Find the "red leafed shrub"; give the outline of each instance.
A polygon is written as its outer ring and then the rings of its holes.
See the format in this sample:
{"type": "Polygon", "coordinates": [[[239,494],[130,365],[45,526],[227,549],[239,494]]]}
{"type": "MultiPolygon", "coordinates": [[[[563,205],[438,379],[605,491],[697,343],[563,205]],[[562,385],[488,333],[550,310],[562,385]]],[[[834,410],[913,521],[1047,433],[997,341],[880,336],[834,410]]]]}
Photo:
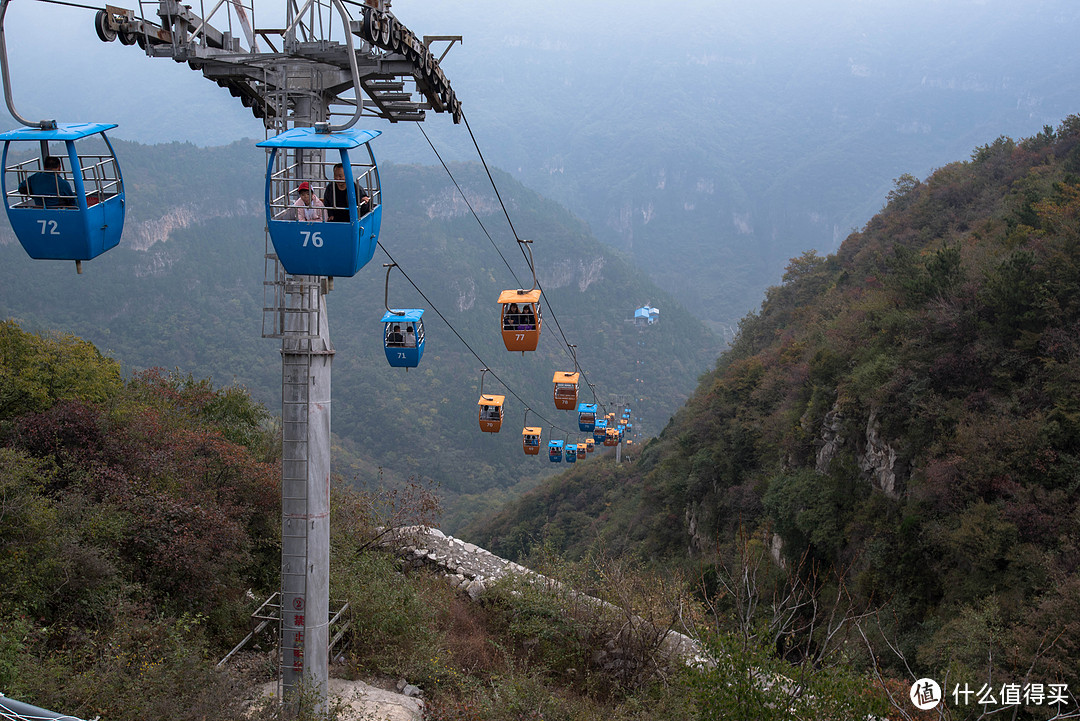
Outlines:
{"type": "Polygon", "coordinates": [[[247,561],[250,541],[241,524],[226,508],[217,505],[209,498],[175,496],[158,492],[133,498],[127,509],[133,513],[125,550],[137,579],[157,591],[170,595],[176,600],[183,598],[189,608],[203,607],[213,601],[222,587],[229,584],[247,561]]]}
{"type": "Polygon", "coordinates": [[[184,598],[191,608],[199,602],[209,602],[224,587],[234,583],[245,569],[260,562],[251,555],[255,546],[274,556],[266,540],[275,537],[280,505],[276,465],[256,460],[248,449],[224,438],[216,429],[163,422],[156,411],[146,411],[130,426],[115,431],[113,452],[124,449],[115,459],[130,479],[131,494],[125,508],[132,513],[132,530],[126,552],[147,585],[174,598],[184,598]]]}
{"type": "Polygon", "coordinates": [[[76,400],[60,401],[45,411],[25,415],[18,418],[15,425],[15,444],[34,456],[40,457],[53,456],[57,458],[85,462],[99,455],[103,436],[99,409],[76,400]]]}

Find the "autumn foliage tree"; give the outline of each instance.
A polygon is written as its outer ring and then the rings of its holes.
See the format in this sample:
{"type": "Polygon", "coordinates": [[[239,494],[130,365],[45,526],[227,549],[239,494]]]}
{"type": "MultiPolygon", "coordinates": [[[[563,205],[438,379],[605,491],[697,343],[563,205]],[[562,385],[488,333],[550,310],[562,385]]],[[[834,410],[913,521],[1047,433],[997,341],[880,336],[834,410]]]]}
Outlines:
{"type": "Polygon", "coordinates": [[[160,708],[153,693],[172,694],[183,688],[202,712],[229,713],[230,703],[197,700],[225,690],[226,677],[209,673],[204,654],[234,640],[245,623],[248,588],[263,593],[277,586],[280,503],[273,428],[268,413],[240,388],[219,388],[184,375],[151,369],[123,382],[117,365],[88,344],[70,336],[27,334],[11,322],[0,324],[0,572],[9,581],[0,599],[0,685],[12,695],[89,717],[107,710],[110,718],[137,718],[138,709],[160,708]],[[106,710],[97,705],[111,693],[125,695],[132,702],[106,710]],[[190,666],[186,675],[174,663],[190,666]]]}

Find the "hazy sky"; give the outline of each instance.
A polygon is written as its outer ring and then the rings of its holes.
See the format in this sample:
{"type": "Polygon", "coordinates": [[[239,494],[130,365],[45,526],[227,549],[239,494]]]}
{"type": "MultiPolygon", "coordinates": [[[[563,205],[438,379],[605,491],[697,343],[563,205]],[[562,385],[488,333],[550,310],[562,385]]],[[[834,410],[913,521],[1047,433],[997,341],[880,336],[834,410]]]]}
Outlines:
{"type": "MultiPolygon", "coordinates": [[[[618,66],[612,66],[612,48],[639,50],[641,59],[666,60],[695,54],[703,58],[766,64],[781,51],[802,48],[801,65],[843,58],[857,73],[879,37],[908,39],[914,47],[935,43],[945,48],[965,41],[965,33],[980,32],[990,18],[1004,19],[1017,37],[1002,37],[1003,52],[1031,52],[1040,49],[1037,34],[1026,35],[1024,26],[1076,33],[1078,4],[1057,0],[886,0],[711,0],[656,3],[650,0],[521,2],[500,0],[397,0],[391,9],[416,34],[462,34],[466,40],[443,63],[452,79],[457,68],[479,77],[480,84],[458,93],[469,108],[484,107],[484,66],[503,79],[523,52],[580,58],[569,71],[605,83],[634,83],[618,66]]],[[[33,119],[48,116],[62,121],[122,121],[117,137],[149,141],[188,140],[204,145],[263,135],[261,125],[226,92],[185,66],[162,58],[148,59],[138,48],[100,42],[93,31],[93,11],[29,0],[12,0],[5,23],[16,109],[33,119]]],[[[255,0],[258,26],[279,24],[284,3],[279,0],[255,0]]],[[[553,90],[568,83],[568,78],[540,76],[529,83],[550,82],[553,90]]],[[[643,101],[648,101],[649,88],[639,88],[643,101]]],[[[147,12],[152,14],[157,2],[147,3],[147,12]]]]}

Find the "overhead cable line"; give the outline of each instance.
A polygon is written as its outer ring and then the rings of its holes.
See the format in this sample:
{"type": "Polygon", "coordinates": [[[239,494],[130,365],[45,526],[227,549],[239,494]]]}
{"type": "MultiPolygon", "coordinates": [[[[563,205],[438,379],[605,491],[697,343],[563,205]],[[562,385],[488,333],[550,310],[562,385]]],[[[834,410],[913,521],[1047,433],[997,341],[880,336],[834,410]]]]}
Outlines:
{"type": "MultiPolygon", "coordinates": [[[[495,182],[481,150],[468,122],[467,117],[462,113],[463,121],[484,168],[505,216],[522,253],[530,267],[533,265],[522,245],[522,240],[518,234],[495,182]]],[[[569,349],[570,344],[548,299],[547,304],[568,352],[573,357],[569,349]]],[[[536,284],[543,294],[542,286],[537,278],[536,284]]],[[[533,272],[535,277],[535,268],[533,272]]]]}
{"type": "MultiPolygon", "coordinates": [[[[524,406],[530,410],[531,408],[514,389],[499,377],[488,365],[426,295],[390,254],[382,243],[378,240],[377,245],[398,268],[409,283],[421,296],[424,300],[457,337],[468,350],[507,391],[524,406]]],[[[537,415],[553,429],[572,432],[551,422],[538,411],[531,411],[537,415]]]]}
{"type": "Polygon", "coordinates": [[[505,204],[491,174],[491,172],[486,162],[466,117],[463,111],[462,119],[468,132],[480,159],[502,208],[503,212],[507,219],[516,241],[520,243],[521,239],[516,230],[510,217],[505,204]]]}
{"type": "MultiPolygon", "coordinates": [[[[522,253],[533,272],[535,278],[535,270],[523,246],[523,242],[518,234],[484,157],[466,116],[463,111],[462,119],[484,168],[516,241],[522,253]]],[[[544,295],[543,288],[538,278],[535,284],[540,290],[561,337],[566,351],[576,363],[576,358],[570,347],[571,345],[564,332],[548,296],[544,295]]],[[[595,387],[588,381],[587,374],[579,368],[575,368],[580,372],[591,389],[595,387]]],[[[597,397],[593,389],[594,400],[607,412],[607,407],[597,397]]]]}
{"type": "Polygon", "coordinates": [[[86,5],[58,0],[36,0],[40,2],[61,5],[85,9],[103,11],[107,8],[86,5]]]}
{"type": "MultiPolygon", "coordinates": [[[[422,125],[418,123],[417,126],[421,131],[433,151],[454,184],[462,198],[466,203],[470,211],[481,227],[491,244],[510,272],[520,287],[521,283],[513,269],[500,250],[475,210],[458,182],[427,134],[422,125]]],[[[496,189],[496,194],[498,197],[498,192],[496,189]]]]}

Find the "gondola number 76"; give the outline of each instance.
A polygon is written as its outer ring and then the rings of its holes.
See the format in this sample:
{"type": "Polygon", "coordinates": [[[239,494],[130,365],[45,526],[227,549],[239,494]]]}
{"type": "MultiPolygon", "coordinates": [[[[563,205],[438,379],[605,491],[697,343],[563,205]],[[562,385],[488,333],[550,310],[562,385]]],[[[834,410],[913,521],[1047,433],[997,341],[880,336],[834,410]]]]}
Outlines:
{"type": "Polygon", "coordinates": [[[323,240],[321,236],[321,232],[317,231],[314,232],[301,230],[300,232],[303,237],[302,247],[307,247],[310,240],[312,246],[317,247],[322,247],[323,243],[323,240]]]}

